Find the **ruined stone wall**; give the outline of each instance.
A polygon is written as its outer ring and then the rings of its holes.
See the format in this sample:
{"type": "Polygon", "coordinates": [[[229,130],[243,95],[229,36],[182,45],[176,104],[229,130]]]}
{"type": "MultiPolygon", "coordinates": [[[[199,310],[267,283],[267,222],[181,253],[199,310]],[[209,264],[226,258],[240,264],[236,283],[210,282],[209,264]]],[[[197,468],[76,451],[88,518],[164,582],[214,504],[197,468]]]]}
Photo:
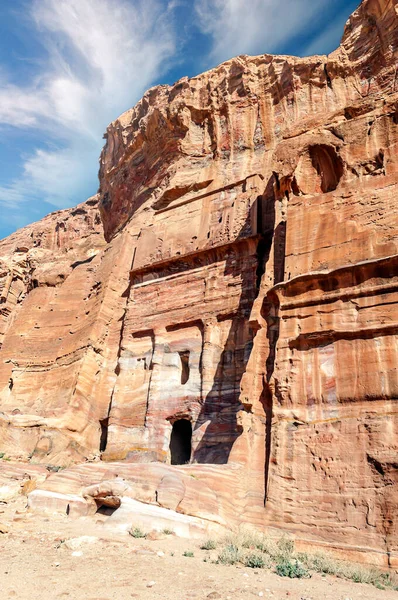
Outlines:
{"type": "MultiPolygon", "coordinates": [[[[206,514],[229,523],[282,528],[309,542],[335,547],[380,564],[394,564],[397,554],[396,493],[397,467],[397,292],[398,86],[398,5],[396,0],[365,0],[347,23],[341,47],[330,55],[305,58],[264,56],[235,58],[200,76],[149,90],[141,101],[109,126],[100,162],[100,210],[106,242],[100,234],[94,201],[24,230],[1,242],[0,285],[0,448],[15,457],[64,466],[100,455],[104,462],[123,461],[123,473],[137,481],[145,475],[152,493],[144,501],[157,503],[155,489],[161,463],[173,462],[169,444],[176,421],[186,420],[192,428],[191,466],[173,467],[173,484],[190,490],[188,473],[203,479],[203,496],[196,490],[184,511],[196,515],[206,506],[206,514]],[[46,253],[33,263],[37,231],[50,241],[46,253]]],[[[71,484],[74,492],[95,481],[95,462],[92,470],[74,470],[48,482],[48,491],[71,484]]]]}

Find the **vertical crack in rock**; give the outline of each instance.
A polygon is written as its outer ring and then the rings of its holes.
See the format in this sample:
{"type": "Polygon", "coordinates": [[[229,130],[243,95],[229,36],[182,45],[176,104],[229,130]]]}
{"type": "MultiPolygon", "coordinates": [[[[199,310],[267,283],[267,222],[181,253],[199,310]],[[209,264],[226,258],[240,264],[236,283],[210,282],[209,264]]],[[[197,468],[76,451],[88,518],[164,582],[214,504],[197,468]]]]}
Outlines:
{"type": "Polygon", "coordinates": [[[327,86],[331,89],[333,89],[332,80],[329,74],[327,64],[325,63],[324,67],[324,71],[327,84],[327,86]]]}
{"type": "Polygon", "coordinates": [[[132,284],[132,278],[131,273],[133,270],[136,253],[136,246],[133,251],[133,254],[129,271],[129,283],[126,290],[121,296],[126,299],[123,309],[123,313],[120,320],[121,322],[116,366],[114,371],[116,378],[112,389],[108,406],[107,415],[103,422],[106,423],[106,433],[103,434],[103,426],[101,420],[101,436],[100,445],[105,443],[104,452],[106,448],[108,439],[108,430],[110,422],[112,406],[115,390],[117,383],[117,379],[120,373],[120,361],[122,354],[123,337],[125,332],[125,323],[132,284]],[[105,435],[106,437],[106,444],[105,441],[105,435]]]}
{"type": "Polygon", "coordinates": [[[179,355],[181,364],[181,385],[185,385],[188,382],[190,374],[189,359],[190,355],[190,351],[179,351],[179,355]]]}

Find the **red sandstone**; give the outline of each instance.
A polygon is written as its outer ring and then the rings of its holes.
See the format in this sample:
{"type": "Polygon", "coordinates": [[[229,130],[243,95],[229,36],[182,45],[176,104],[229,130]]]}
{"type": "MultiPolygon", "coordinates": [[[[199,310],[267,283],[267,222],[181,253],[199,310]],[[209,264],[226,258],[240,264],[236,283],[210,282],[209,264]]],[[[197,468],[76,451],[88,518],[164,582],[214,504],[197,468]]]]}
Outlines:
{"type": "Polygon", "coordinates": [[[398,75],[398,0],[365,0],[347,23],[341,47],[330,55],[305,58],[265,56],[235,58],[202,75],[149,90],[141,101],[109,126],[100,168],[99,223],[97,197],[72,210],[58,212],[0,242],[0,450],[13,459],[63,467],[95,460],[46,477],[30,495],[30,505],[88,514],[97,505],[122,497],[192,516],[186,527],[235,526],[244,522],[260,528],[273,527],[294,534],[298,540],[336,548],[357,558],[384,565],[398,565],[397,484],[398,313],[397,306],[398,75]],[[184,454],[183,446],[169,443],[180,420],[192,427],[191,465],[175,466],[184,454]]]}

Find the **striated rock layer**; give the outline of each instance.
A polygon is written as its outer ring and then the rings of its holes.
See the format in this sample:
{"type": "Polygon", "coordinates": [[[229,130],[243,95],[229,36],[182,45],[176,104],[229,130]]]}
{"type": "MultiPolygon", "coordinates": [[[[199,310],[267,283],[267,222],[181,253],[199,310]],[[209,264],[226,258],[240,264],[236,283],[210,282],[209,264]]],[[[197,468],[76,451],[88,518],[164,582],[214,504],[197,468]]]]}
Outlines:
{"type": "Polygon", "coordinates": [[[99,223],[97,197],[71,211],[62,211],[0,242],[0,450],[11,458],[62,467],[100,456],[109,466],[94,463],[53,474],[31,494],[31,506],[73,504],[89,514],[94,496],[119,506],[113,478],[120,476],[126,483],[129,498],[221,524],[248,524],[285,530],[307,543],[325,545],[381,565],[397,565],[398,456],[397,415],[398,252],[396,199],[398,190],[398,0],[365,0],[348,21],[340,48],[330,55],[302,59],[283,56],[237,57],[202,75],[149,90],[140,102],[109,126],[100,163],[99,223]]]}

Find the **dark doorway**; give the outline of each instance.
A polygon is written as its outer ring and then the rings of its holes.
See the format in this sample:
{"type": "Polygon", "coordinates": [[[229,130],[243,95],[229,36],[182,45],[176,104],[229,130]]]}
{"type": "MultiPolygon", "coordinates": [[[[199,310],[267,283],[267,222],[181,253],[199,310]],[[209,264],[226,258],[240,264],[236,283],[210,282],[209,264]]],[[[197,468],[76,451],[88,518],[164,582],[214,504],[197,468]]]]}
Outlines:
{"type": "Polygon", "coordinates": [[[170,442],[171,464],[174,465],[181,465],[190,462],[191,454],[192,426],[190,421],[182,419],[175,422],[173,425],[170,442]]]}
{"type": "Polygon", "coordinates": [[[100,420],[101,431],[100,444],[100,452],[104,452],[106,448],[107,444],[108,432],[108,426],[109,420],[107,417],[106,419],[100,420]]]}

